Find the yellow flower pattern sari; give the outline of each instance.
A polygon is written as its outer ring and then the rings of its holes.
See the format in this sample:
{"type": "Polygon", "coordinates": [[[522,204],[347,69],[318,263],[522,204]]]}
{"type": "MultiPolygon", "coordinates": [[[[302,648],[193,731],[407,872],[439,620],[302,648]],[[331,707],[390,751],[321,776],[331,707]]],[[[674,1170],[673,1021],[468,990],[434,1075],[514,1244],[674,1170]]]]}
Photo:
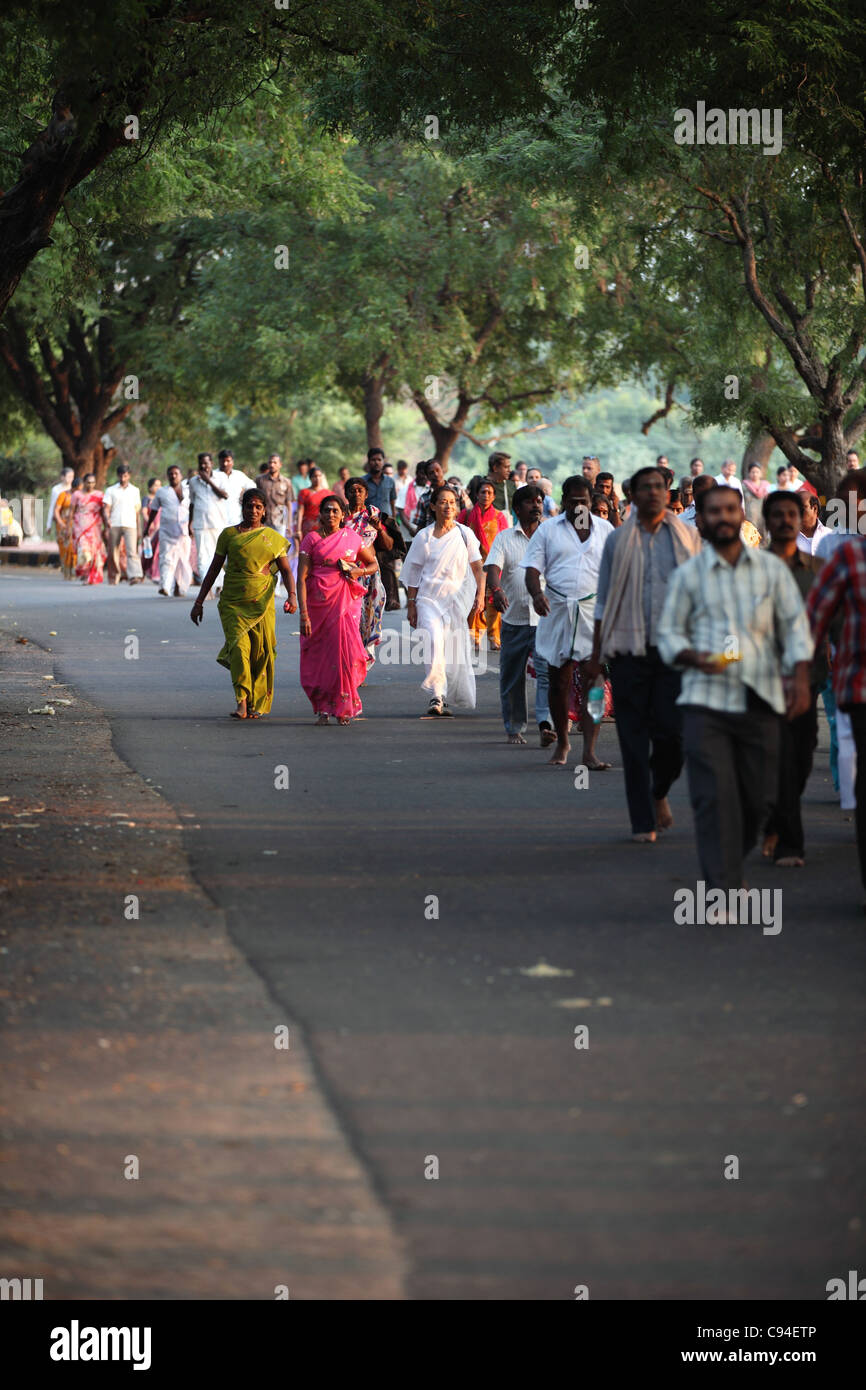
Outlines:
{"type": "Polygon", "coordinates": [[[216,554],[226,556],[224,583],[218,606],[225,642],[216,660],[230,671],[236,700],[246,699],[249,712],[269,713],[273,701],[276,640],[273,598],[279,573],[275,560],[288,551],[288,541],[272,528],[263,526],[242,533],[234,525],[222,531],[216,543],[216,554]]]}

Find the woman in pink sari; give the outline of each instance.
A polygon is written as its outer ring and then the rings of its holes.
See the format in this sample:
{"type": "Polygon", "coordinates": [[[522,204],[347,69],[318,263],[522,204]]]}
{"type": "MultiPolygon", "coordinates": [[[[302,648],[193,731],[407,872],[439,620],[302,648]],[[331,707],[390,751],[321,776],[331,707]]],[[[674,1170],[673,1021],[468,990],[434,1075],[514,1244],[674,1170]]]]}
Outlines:
{"type": "Polygon", "coordinates": [[[88,584],[99,584],[103,582],[103,570],[107,554],[104,542],[104,525],[102,511],[103,493],[96,489],[96,479],[92,472],[83,477],[82,488],[72,493],[71,504],[72,535],[76,558],[75,575],[88,584]]]}
{"type": "Polygon", "coordinates": [[[343,511],[338,499],[331,494],[321,502],[317,529],[308,533],[301,542],[298,569],[298,598],[301,630],[300,649],[300,681],[315,711],[318,724],[327,724],[331,714],[344,726],[362,711],[358,690],[367,675],[367,661],[359,630],[361,606],[366,592],[359,580],[378,571],[374,550],[353,530],[342,529],[343,511]]]}

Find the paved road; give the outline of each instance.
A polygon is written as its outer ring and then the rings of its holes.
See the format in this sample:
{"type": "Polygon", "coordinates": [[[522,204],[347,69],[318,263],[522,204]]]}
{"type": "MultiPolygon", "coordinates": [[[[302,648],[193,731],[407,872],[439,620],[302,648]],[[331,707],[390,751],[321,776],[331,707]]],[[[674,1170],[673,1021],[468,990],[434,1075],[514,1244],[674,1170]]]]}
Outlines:
{"type": "MultiPolygon", "coordinates": [[[[863,1124],[864,938],[851,830],[834,801],[823,751],[807,794],[808,868],[788,878],[758,861],[748,871],[753,887],[783,887],[783,931],[675,925],[672,893],[697,877],[683,781],[671,799],[678,827],[657,846],[632,846],[627,833],[620,771],[594,775],[581,791],[570,774],[547,769],[541,750],[507,748],[498,720],[495,674],[480,678],[478,711],[452,722],[423,721],[418,667],[378,666],[367,684],[364,721],[349,728],[315,728],[297,679],[297,620],[279,613],[278,687],[273,716],[257,725],[231,722],[229,677],[213,660],[220,643],[217,607],[208,603],[202,630],[192,627],[187,603],[156,598],[153,588],[82,590],[49,575],[0,573],[0,613],[56,652],[58,672],[108,711],[119,755],[157,786],[190,824],[186,844],[197,878],[228,915],[233,939],[285,1010],[303,1026],[325,1094],[409,1244],[413,1297],[571,1299],[578,1284],[594,1298],[824,1298],[826,1282],[864,1260],[863,1124]],[[589,1026],[589,1048],[574,1047],[577,1025],[589,1026]],[[740,1160],[737,1181],[722,1175],[731,1154],[740,1160]],[[289,790],[274,788],[279,765],[289,768],[289,790]],[[129,636],[139,639],[138,660],[123,656],[129,636]],[[561,973],[522,973],[542,962],[561,973]]],[[[601,749],[618,761],[614,732],[605,727],[601,749]]]]}

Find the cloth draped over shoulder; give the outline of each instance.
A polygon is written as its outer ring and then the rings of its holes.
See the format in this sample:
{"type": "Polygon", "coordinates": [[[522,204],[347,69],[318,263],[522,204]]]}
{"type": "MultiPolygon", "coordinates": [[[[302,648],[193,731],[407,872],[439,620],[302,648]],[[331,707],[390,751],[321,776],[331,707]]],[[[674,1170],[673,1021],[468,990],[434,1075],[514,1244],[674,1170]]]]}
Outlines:
{"type": "Polygon", "coordinates": [[[458,523],[439,538],[435,537],[433,524],[421,530],[414,537],[404,562],[401,577],[405,587],[417,589],[418,628],[426,634],[425,663],[427,672],[421,688],[470,709],[475,706],[475,680],[471,665],[469,632],[466,620],[475,598],[477,588],[471,565],[482,558],[478,541],[470,529],[458,523]]]}
{"type": "Polygon", "coordinates": [[[365,585],[347,577],[341,567],[341,562],[358,563],[358,551],[365,545],[364,537],[351,528],[345,527],[326,535],[311,531],[301,543],[301,555],[307,557],[306,600],[311,633],[300,638],[300,682],[315,711],[341,718],[354,718],[363,711],[358,691],[367,674],[367,658],[359,630],[362,602],[366,593],[365,585]]]}
{"type": "Polygon", "coordinates": [[[288,541],[270,526],[262,526],[243,533],[232,527],[222,530],[216,542],[215,553],[226,558],[224,582],[218,606],[225,642],[216,659],[218,663],[230,670],[237,698],[245,697],[261,714],[269,712],[273,698],[276,639],[273,600],[279,571],[275,560],[287,551],[288,541]]]}
{"type": "MultiPolygon", "coordinates": [[[[609,589],[601,624],[601,655],[603,659],[615,653],[642,656],[646,654],[646,639],[643,600],[644,563],[637,512],[633,509],[615,534],[616,540],[609,589]]],[[[677,567],[700,552],[702,543],[699,533],[672,513],[665,511],[662,524],[669,528],[677,567]]]]}
{"type": "Polygon", "coordinates": [[[448,545],[441,547],[435,543],[433,524],[419,531],[413,539],[402,568],[401,578],[406,588],[415,587],[418,591],[418,602],[424,600],[435,604],[444,614],[452,610],[465,621],[474,599],[477,587],[469,563],[481,558],[477,539],[469,528],[457,522],[449,534],[448,545]]]}

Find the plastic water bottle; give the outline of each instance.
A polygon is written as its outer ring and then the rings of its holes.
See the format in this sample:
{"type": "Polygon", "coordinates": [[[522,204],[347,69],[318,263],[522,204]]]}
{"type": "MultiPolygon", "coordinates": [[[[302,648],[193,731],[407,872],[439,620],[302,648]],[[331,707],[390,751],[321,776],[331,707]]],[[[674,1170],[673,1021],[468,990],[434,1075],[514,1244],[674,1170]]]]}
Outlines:
{"type": "Polygon", "coordinates": [[[601,722],[604,714],[605,694],[603,685],[595,685],[589,691],[587,702],[587,708],[590,715],[596,724],[601,722]]]}
{"type": "Polygon", "coordinates": [[[153,546],[149,536],[148,536],[143,539],[142,546],[142,554],[144,559],[150,560],[153,556],[153,546]]]}

